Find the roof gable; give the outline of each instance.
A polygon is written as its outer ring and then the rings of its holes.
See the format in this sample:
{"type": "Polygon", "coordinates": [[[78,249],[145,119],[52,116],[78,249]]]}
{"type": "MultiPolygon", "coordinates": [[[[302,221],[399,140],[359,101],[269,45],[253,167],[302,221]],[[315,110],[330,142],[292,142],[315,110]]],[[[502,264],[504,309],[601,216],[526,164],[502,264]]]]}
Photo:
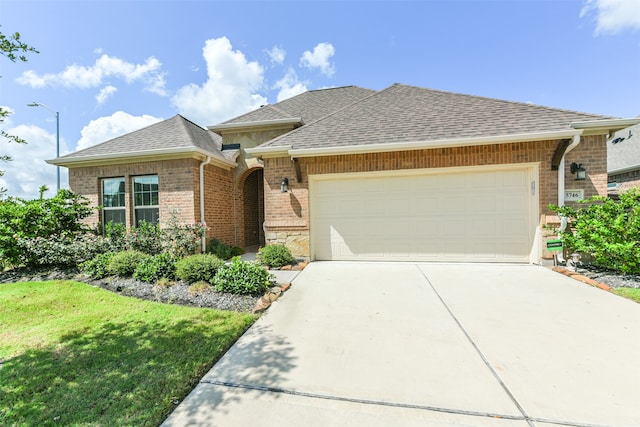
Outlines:
{"type": "Polygon", "coordinates": [[[295,149],[306,149],[347,146],[360,146],[418,141],[437,141],[470,138],[495,137],[511,135],[575,130],[570,126],[571,122],[609,119],[610,117],[551,108],[535,105],[434,90],[399,84],[395,84],[389,87],[318,120],[264,144],[259,148],[291,147],[295,149]]]}
{"type": "Polygon", "coordinates": [[[218,159],[229,161],[221,152],[222,138],[214,133],[204,129],[180,115],[177,115],[169,119],[158,122],[143,128],[90,147],[56,158],[56,163],[63,164],[82,161],[84,159],[102,159],[130,157],[151,156],[165,152],[170,152],[176,154],[199,151],[218,159]]]}
{"type": "Polygon", "coordinates": [[[609,173],[615,172],[619,173],[636,169],[640,169],[640,124],[639,124],[617,132],[607,144],[607,169],[609,173]]]}
{"type": "Polygon", "coordinates": [[[300,117],[304,123],[310,123],[362,99],[376,93],[374,90],[362,88],[355,86],[347,86],[343,87],[313,90],[305,92],[272,105],[266,105],[261,108],[222,123],[223,125],[237,123],[259,122],[300,117]]]}

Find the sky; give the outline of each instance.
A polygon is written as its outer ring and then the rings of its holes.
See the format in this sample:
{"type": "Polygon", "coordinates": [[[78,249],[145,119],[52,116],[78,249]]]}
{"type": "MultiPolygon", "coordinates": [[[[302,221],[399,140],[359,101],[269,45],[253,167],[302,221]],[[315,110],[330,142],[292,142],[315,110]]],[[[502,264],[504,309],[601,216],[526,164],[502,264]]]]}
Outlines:
{"type": "MultiPolygon", "coordinates": [[[[6,195],[30,199],[38,197],[42,184],[51,189],[44,196],[53,196],[56,185],[56,167],[44,161],[56,157],[56,112],[59,116],[60,155],[91,146],[179,114],[204,127],[217,124],[268,103],[272,104],[308,90],[351,85],[378,90],[397,83],[623,118],[640,116],[640,0],[574,0],[324,1],[242,1],[86,0],[62,1],[0,0],[0,32],[7,36],[19,31],[22,40],[40,52],[27,54],[28,62],[13,62],[0,55],[0,105],[13,113],[0,124],[0,129],[27,140],[27,145],[0,140],[0,155],[12,156],[12,162],[0,162],[0,187],[8,189],[6,195]],[[28,107],[33,101],[47,107],[28,107]]],[[[61,167],[62,187],[67,187],[67,168],[61,167]]]]}

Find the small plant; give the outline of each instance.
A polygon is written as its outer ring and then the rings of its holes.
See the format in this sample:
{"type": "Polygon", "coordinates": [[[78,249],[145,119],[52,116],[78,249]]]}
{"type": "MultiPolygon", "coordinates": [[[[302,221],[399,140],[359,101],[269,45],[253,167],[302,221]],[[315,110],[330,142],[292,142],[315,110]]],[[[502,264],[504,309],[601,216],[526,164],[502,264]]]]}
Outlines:
{"type": "Polygon", "coordinates": [[[261,295],[271,286],[270,273],[257,264],[252,262],[243,261],[238,257],[234,257],[231,264],[223,266],[216,274],[213,280],[216,290],[241,295],[261,295]]]}
{"type": "Polygon", "coordinates": [[[149,256],[139,251],[127,250],[129,251],[124,251],[114,254],[109,261],[107,268],[110,274],[126,277],[128,276],[132,276],[139,264],[145,259],[149,257],[149,256]]]}
{"type": "Polygon", "coordinates": [[[189,288],[189,293],[194,296],[198,296],[204,293],[210,292],[212,290],[212,286],[208,283],[205,281],[199,281],[192,284],[189,288]]]}
{"type": "Polygon", "coordinates": [[[185,257],[176,263],[176,275],[179,279],[189,283],[193,283],[199,281],[211,281],[217,272],[225,263],[213,254],[198,254],[185,257]]]}
{"type": "Polygon", "coordinates": [[[232,248],[223,242],[219,240],[214,238],[208,243],[207,248],[207,252],[217,256],[219,258],[225,260],[232,258],[232,248]]]}
{"type": "Polygon", "coordinates": [[[95,279],[102,279],[110,274],[108,268],[109,263],[111,259],[116,253],[110,252],[99,254],[93,258],[80,264],[80,269],[84,272],[89,276],[95,279]]]}
{"type": "Polygon", "coordinates": [[[262,265],[265,265],[271,268],[277,268],[295,263],[296,261],[287,247],[282,244],[273,244],[262,248],[257,257],[257,261],[262,265]]]}
{"type": "Polygon", "coordinates": [[[151,283],[151,282],[155,282],[162,278],[171,279],[175,279],[175,273],[176,269],[175,265],[176,261],[172,254],[166,252],[157,255],[142,259],[136,268],[133,277],[139,280],[151,283]]]}
{"type": "Polygon", "coordinates": [[[164,289],[168,288],[174,285],[175,283],[174,281],[165,277],[161,277],[161,278],[157,280],[156,285],[155,285],[157,288],[164,289]]]}

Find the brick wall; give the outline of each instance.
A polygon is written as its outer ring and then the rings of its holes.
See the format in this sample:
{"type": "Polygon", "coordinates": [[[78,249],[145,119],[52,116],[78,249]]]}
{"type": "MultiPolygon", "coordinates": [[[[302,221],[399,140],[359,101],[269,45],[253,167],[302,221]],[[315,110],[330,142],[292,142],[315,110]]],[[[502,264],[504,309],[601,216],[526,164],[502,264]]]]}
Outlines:
{"type": "MultiPolygon", "coordinates": [[[[300,236],[307,235],[306,248],[298,248],[298,256],[309,256],[310,252],[308,245],[309,221],[308,176],[318,174],[438,168],[526,163],[538,163],[540,172],[539,183],[539,204],[542,223],[553,213],[548,208],[548,204],[557,204],[558,171],[551,171],[551,159],[559,142],[558,141],[543,141],[423,150],[331,156],[298,159],[302,173],[302,182],[297,182],[294,164],[290,158],[265,158],[265,219],[267,232],[266,237],[267,243],[287,243],[304,240],[300,236]],[[285,176],[289,179],[290,193],[280,193],[280,183],[285,176]]],[[[606,195],[606,141],[604,136],[583,137],[580,145],[567,155],[565,175],[566,188],[584,189],[585,197],[597,194],[606,195]],[[582,163],[587,170],[587,181],[571,181],[575,178],[568,169],[572,161],[582,163]]]]}
{"type": "Polygon", "coordinates": [[[640,187],[640,170],[637,170],[608,176],[608,183],[617,183],[617,191],[622,192],[626,191],[634,187],[640,187]]]}
{"type": "MultiPolygon", "coordinates": [[[[199,172],[200,161],[193,159],[168,160],[73,168],[69,169],[69,183],[71,190],[88,198],[93,206],[98,206],[101,202],[101,178],[124,177],[126,196],[125,203],[127,226],[131,227],[133,223],[132,200],[132,177],[142,175],[158,175],[159,189],[159,210],[161,226],[174,214],[180,223],[186,224],[200,221],[199,172]]],[[[232,172],[208,164],[205,168],[205,208],[207,224],[211,227],[209,237],[215,236],[230,244],[234,243],[233,223],[232,172]]],[[[101,221],[98,211],[86,220],[94,225],[101,221]]]]}

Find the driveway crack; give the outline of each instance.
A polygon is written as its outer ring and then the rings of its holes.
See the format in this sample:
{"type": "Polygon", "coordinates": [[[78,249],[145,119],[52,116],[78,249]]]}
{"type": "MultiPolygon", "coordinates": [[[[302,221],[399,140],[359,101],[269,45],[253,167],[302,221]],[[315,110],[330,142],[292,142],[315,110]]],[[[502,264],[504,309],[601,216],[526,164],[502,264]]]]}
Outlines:
{"type": "Polygon", "coordinates": [[[416,264],[415,266],[427,282],[435,294],[449,314],[481,359],[485,365],[489,370],[521,414],[530,427],[535,427],[532,417],[529,416],[513,394],[507,386],[484,354],[444,300],[423,270],[416,264]]]}

